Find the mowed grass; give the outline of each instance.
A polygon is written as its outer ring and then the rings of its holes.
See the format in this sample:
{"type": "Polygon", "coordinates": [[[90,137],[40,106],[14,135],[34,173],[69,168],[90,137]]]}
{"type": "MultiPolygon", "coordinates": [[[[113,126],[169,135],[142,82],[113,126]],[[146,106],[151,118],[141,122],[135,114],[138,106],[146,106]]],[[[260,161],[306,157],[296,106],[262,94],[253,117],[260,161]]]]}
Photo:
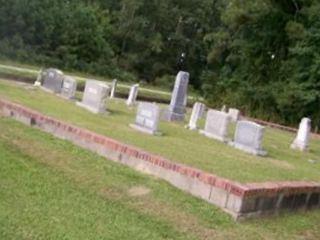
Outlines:
{"type": "Polygon", "coordinates": [[[268,157],[257,157],[235,149],[227,145],[215,140],[209,139],[195,131],[190,131],[184,128],[184,124],[171,123],[161,122],[160,129],[164,134],[162,137],[145,135],[130,128],[129,124],[134,122],[136,109],[125,106],[124,101],[117,99],[108,101],[107,105],[110,115],[95,115],[83,109],[76,106],[74,102],[67,101],[56,96],[45,92],[39,89],[33,89],[24,85],[14,83],[5,81],[0,81],[0,96],[24,105],[48,115],[113,138],[132,145],[139,147],[148,151],[165,157],[173,161],[183,163],[218,175],[224,177],[242,182],[254,182],[288,180],[309,180],[320,181],[320,141],[313,139],[310,146],[310,151],[307,153],[291,150],[290,145],[295,136],[294,134],[273,129],[267,128],[264,140],[264,147],[269,153],[268,157]]]}
{"type": "Polygon", "coordinates": [[[229,239],[246,240],[309,239],[315,240],[320,238],[320,211],[302,213],[288,214],[268,219],[253,220],[242,223],[236,223],[226,214],[215,207],[172,187],[165,182],[137,172],[125,166],[107,160],[93,153],[80,148],[66,141],[60,140],[48,134],[6,118],[0,118],[0,239],[115,239],[214,239],[221,240],[229,239]]]}

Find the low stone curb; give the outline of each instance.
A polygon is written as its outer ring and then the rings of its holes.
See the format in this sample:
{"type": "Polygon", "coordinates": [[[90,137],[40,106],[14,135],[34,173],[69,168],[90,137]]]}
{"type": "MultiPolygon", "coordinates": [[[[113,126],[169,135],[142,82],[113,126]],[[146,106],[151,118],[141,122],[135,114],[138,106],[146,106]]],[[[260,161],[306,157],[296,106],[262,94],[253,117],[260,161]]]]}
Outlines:
{"type": "Polygon", "coordinates": [[[320,208],[320,183],[316,182],[279,182],[251,183],[243,184],[223,178],[183,164],[175,163],[157,155],[149,153],[136,147],[125,144],[113,139],[44,115],[38,112],[3,99],[0,99],[0,112],[3,116],[10,117],[27,125],[35,127],[52,134],[59,138],[71,141],[77,145],[95,152],[111,160],[122,163],[135,169],[156,176],[169,182],[174,186],[217,206],[221,208],[238,220],[268,214],[274,214],[284,211],[302,209],[307,209],[320,208]]]}

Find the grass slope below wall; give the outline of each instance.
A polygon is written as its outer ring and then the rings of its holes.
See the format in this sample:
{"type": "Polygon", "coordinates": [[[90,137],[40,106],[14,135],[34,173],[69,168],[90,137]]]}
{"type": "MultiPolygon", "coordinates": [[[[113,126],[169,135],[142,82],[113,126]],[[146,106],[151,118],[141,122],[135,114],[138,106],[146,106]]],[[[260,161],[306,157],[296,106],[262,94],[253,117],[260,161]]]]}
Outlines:
{"type": "Polygon", "coordinates": [[[320,238],[320,211],[297,214],[284,215],[276,218],[255,220],[239,224],[234,222],[229,216],[213,206],[176,189],[163,181],[141,174],[125,166],[109,161],[90,152],[75,146],[69,142],[60,140],[36,129],[30,128],[12,120],[0,117],[0,239],[67,239],[71,240],[94,239],[146,239],[150,240],[165,239],[224,239],[253,240],[262,239],[266,240],[303,239],[315,240],[320,238]]]}

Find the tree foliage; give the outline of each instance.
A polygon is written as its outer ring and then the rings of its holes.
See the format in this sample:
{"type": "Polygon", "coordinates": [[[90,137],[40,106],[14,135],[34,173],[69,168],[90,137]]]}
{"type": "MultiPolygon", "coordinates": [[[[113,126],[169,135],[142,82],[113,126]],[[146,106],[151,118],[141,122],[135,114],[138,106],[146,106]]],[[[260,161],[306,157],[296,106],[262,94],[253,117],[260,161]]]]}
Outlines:
{"type": "Polygon", "coordinates": [[[266,119],[295,125],[304,115],[312,118],[314,125],[319,125],[320,119],[320,14],[320,4],[318,0],[194,0],[52,0],[0,0],[0,54],[4,57],[16,60],[116,77],[126,80],[139,79],[153,84],[172,86],[173,77],[177,71],[177,61],[182,52],[187,53],[186,67],[191,74],[191,83],[207,100],[213,106],[220,106],[224,104],[237,107],[246,113],[266,119]]]}

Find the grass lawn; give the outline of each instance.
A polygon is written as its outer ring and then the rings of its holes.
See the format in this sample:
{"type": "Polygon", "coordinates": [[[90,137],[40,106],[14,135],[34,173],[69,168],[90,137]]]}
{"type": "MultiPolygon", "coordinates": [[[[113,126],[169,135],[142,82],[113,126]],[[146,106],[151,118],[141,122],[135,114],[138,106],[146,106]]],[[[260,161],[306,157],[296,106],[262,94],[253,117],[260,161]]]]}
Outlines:
{"type": "Polygon", "coordinates": [[[161,122],[160,129],[164,135],[160,137],[146,135],[130,128],[128,124],[134,122],[135,114],[135,109],[131,109],[127,108],[122,100],[117,99],[108,101],[108,110],[112,113],[109,115],[95,115],[83,109],[78,107],[72,102],[67,101],[56,96],[37,89],[31,90],[22,85],[18,85],[12,82],[0,81],[0,96],[24,105],[48,115],[113,138],[121,141],[144,149],[150,152],[158,154],[174,161],[187,164],[216,174],[220,176],[235,180],[242,182],[257,182],[271,180],[311,180],[320,181],[320,140],[312,140],[310,148],[310,152],[306,153],[291,150],[289,147],[294,138],[294,134],[273,129],[267,128],[264,141],[264,147],[269,153],[268,157],[256,157],[235,149],[222,143],[205,137],[194,131],[190,131],[184,128],[183,124],[161,122]],[[308,160],[315,160],[316,163],[312,163],[308,160]]]}
{"type": "Polygon", "coordinates": [[[284,215],[268,219],[260,219],[239,224],[234,222],[229,216],[213,206],[191,196],[171,186],[165,182],[146,175],[141,174],[125,166],[104,159],[93,153],[75,146],[69,142],[57,139],[48,134],[32,128],[27,127],[10,119],[0,117],[0,239],[115,239],[218,239],[256,240],[309,239],[315,240],[320,238],[320,211],[284,215]]]}

